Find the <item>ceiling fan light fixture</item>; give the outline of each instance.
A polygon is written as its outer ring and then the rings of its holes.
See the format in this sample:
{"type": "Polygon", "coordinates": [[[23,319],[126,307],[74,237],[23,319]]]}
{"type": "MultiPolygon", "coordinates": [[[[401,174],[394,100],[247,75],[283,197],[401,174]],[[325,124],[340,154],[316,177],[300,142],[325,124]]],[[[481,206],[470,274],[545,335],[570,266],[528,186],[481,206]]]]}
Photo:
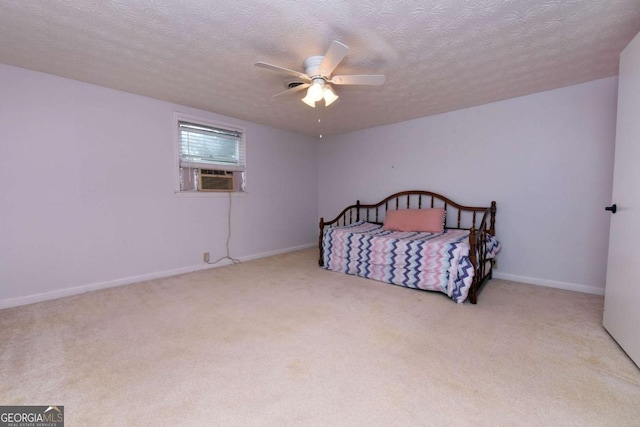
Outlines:
{"type": "Polygon", "coordinates": [[[339,96],[338,96],[330,85],[325,85],[324,90],[323,89],[324,94],[323,94],[325,102],[325,106],[329,106],[330,105],[337,100],[339,96]]]}
{"type": "Polygon", "coordinates": [[[308,88],[307,92],[307,96],[317,102],[323,99],[324,93],[323,87],[325,83],[323,79],[319,78],[313,80],[313,84],[308,88]]]}
{"type": "Polygon", "coordinates": [[[302,100],[304,103],[313,108],[315,108],[315,100],[309,96],[308,92],[307,94],[302,100]]]}

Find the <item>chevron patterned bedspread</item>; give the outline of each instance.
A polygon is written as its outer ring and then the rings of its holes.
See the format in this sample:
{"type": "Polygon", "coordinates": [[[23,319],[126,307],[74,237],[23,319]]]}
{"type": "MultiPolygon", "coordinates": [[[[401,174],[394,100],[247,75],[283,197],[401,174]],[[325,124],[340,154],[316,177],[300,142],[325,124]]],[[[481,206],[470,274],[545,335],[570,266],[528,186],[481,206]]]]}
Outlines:
{"type": "MultiPolygon", "coordinates": [[[[468,240],[469,230],[446,230],[441,234],[418,232],[400,232],[383,230],[381,225],[361,221],[350,225],[325,229],[323,235],[323,252],[324,268],[353,275],[411,288],[443,292],[459,304],[466,300],[473,279],[474,271],[469,258],[470,246],[468,240]]],[[[490,235],[487,244],[487,258],[494,258],[500,249],[500,243],[490,235]]]]}

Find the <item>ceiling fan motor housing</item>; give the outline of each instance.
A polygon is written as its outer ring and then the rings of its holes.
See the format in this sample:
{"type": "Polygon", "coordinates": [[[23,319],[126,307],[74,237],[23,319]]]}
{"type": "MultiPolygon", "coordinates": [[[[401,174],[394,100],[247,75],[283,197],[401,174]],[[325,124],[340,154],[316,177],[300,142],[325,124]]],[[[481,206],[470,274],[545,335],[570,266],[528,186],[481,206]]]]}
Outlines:
{"type": "MultiPolygon", "coordinates": [[[[324,56],[313,56],[308,58],[304,60],[305,73],[313,79],[316,77],[321,77],[323,74],[320,69],[320,66],[323,60],[324,56]]],[[[326,77],[326,69],[324,74],[326,77]]]]}

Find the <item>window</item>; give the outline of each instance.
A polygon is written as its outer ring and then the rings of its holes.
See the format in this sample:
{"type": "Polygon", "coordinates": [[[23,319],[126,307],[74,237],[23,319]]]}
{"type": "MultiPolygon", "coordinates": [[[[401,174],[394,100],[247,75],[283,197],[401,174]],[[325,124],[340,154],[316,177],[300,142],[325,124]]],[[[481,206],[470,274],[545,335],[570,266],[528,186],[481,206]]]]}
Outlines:
{"type": "Polygon", "coordinates": [[[231,192],[246,191],[246,177],[244,129],[210,122],[206,120],[180,114],[176,114],[179,192],[211,192],[222,191],[231,192]]]}

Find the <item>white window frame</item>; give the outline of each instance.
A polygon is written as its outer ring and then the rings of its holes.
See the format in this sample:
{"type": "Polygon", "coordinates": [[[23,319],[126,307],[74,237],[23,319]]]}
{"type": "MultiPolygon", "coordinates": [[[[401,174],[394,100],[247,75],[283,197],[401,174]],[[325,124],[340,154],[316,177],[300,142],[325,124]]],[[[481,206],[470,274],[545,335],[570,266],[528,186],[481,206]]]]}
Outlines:
{"type": "MultiPolygon", "coordinates": [[[[246,130],[244,127],[213,120],[199,116],[192,115],[179,112],[175,112],[173,116],[172,124],[174,131],[175,160],[174,175],[175,194],[192,194],[215,196],[221,193],[181,189],[181,134],[179,126],[179,122],[188,122],[193,124],[216,128],[233,132],[238,132],[241,134],[240,143],[241,159],[243,160],[243,165],[227,165],[203,164],[201,168],[206,169],[225,171],[233,171],[235,176],[237,174],[241,182],[234,191],[227,192],[234,194],[243,193],[247,192],[246,184],[247,164],[246,139],[246,130]]],[[[197,169],[197,165],[194,165],[194,169],[197,169]]]]}

